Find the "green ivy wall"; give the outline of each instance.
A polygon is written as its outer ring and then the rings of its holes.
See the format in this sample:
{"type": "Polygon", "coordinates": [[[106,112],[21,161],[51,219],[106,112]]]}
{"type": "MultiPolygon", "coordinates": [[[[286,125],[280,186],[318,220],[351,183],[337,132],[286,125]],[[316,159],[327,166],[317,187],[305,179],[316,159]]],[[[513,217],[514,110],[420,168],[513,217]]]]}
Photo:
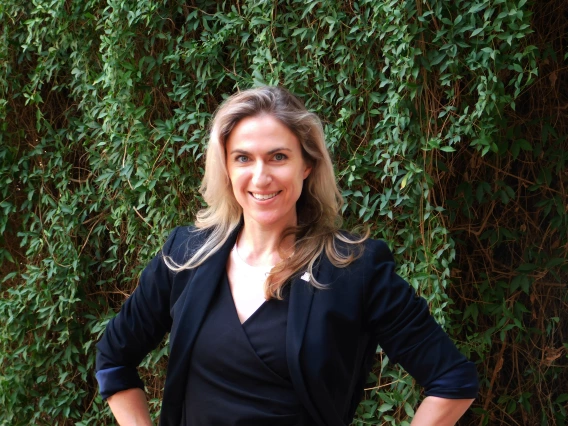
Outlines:
{"type": "MultiPolygon", "coordinates": [[[[219,103],[236,90],[264,84],[281,84],[300,96],[323,120],[345,202],[345,227],[368,225],[374,237],[387,239],[397,258],[400,272],[429,301],[432,312],[477,366],[482,386],[480,397],[460,424],[565,425],[568,396],[567,343],[568,222],[566,209],[568,180],[567,5],[561,0],[531,3],[524,0],[203,1],[113,0],[3,0],[0,6],[0,340],[0,425],[98,425],[114,423],[108,409],[98,396],[94,376],[95,344],[107,323],[135,287],[141,271],[175,225],[190,223],[203,202],[198,194],[208,122],[219,103]]],[[[406,373],[391,365],[380,350],[354,424],[408,424],[421,392],[406,373]]],[[[165,343],[142,364],[153,413],[158,414],[167,354],[165,343]]]]}

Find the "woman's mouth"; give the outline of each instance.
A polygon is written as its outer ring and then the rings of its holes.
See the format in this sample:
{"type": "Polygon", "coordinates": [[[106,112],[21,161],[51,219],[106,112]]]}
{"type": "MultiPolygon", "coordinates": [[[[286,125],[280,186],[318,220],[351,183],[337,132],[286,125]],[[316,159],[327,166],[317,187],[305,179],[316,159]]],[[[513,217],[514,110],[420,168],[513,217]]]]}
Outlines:
{"type": "Polygon", "coordinates": [[[260,193],[249,192],[252,196],[254,198],[257,200],[263,201],[264,200],[268,200],[275,197],[275,196],[279,194],[280,191],[269,194],[258,194],[260,193]]]}

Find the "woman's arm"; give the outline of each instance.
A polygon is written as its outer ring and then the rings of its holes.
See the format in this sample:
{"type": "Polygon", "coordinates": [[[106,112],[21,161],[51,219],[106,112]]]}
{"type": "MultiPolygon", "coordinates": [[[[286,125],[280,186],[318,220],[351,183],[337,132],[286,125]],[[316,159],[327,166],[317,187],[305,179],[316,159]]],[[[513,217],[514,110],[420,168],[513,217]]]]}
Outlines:
{"type": "Polygon", "coordinates": [[[417,296],[413,288],[396,274],[394,260],[390,251],[385,243],[374,243],[373,279],[370,286],[370,293],[366,296],[369,322],[368,327],[377,334],[377,341],[393,363],[399,363],[425,390],[426,397],[418,409],[412,423],[413,426],[444,425],[454,425],[467,409],[477,395],[479,386],[475,364],[462,355],[449,337],[431,315],[426,300],[417,296]]]}
{"type": "Polygon", "coordinates": [[[150,416],[145,394],[143,390],[139,388],[133,388],[118,392],[109,397],[107,401],[117,421],[120,426],[153,426],[150,416]]]}
{"type": "Polygon", "coordinates": [[[423,400],[418,409],[411,424],[413,426],[453,426],[475,400],[471,399],[450,399],[428,396],[423,400]]]}
{"type": "Polygon", "coordinates": [[[107,401],[120,426],[141,425],[152,425],[143,389],[144,385],[138,374],[137,367],[145,356],[157,346],[171,327],[170,303],[171,297],[172,275],[162,256],[171,254],[173,243],[180,228],[176,228],[170,235],[162,252],[157,255],[143,271],[138,286],[122,307],[118,315],[109,321],[102,337],[96,346],[96,376],[102,398],[107,401]]]}

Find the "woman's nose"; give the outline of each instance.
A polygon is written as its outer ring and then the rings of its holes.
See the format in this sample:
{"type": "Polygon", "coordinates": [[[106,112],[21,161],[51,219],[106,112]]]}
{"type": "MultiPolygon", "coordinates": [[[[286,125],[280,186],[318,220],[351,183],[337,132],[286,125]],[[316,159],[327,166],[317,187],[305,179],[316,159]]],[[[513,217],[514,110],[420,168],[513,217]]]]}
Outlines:
{"type": "Polygon", "coordinates": [[[265,187],[269,185],[271,181],[270,173],[268,168],[263,162],[259,161],[255,166],[252,179],[254,185],[259,188],[265,187]]]}

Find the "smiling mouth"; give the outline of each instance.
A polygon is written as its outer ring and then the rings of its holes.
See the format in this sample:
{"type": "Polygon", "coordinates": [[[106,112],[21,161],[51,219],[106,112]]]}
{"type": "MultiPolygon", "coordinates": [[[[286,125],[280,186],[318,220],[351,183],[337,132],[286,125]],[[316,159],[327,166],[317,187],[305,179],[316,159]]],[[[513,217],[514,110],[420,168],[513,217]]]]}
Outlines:
{"type": "Polygon", "coordinates": [[[251,192],[250,193],[254,199],[255,198],[257,200],[268,200],[273,198],[277,195],[278,195],[280,191],[277,192],[269,194],[259,194],[251,192]]]}

